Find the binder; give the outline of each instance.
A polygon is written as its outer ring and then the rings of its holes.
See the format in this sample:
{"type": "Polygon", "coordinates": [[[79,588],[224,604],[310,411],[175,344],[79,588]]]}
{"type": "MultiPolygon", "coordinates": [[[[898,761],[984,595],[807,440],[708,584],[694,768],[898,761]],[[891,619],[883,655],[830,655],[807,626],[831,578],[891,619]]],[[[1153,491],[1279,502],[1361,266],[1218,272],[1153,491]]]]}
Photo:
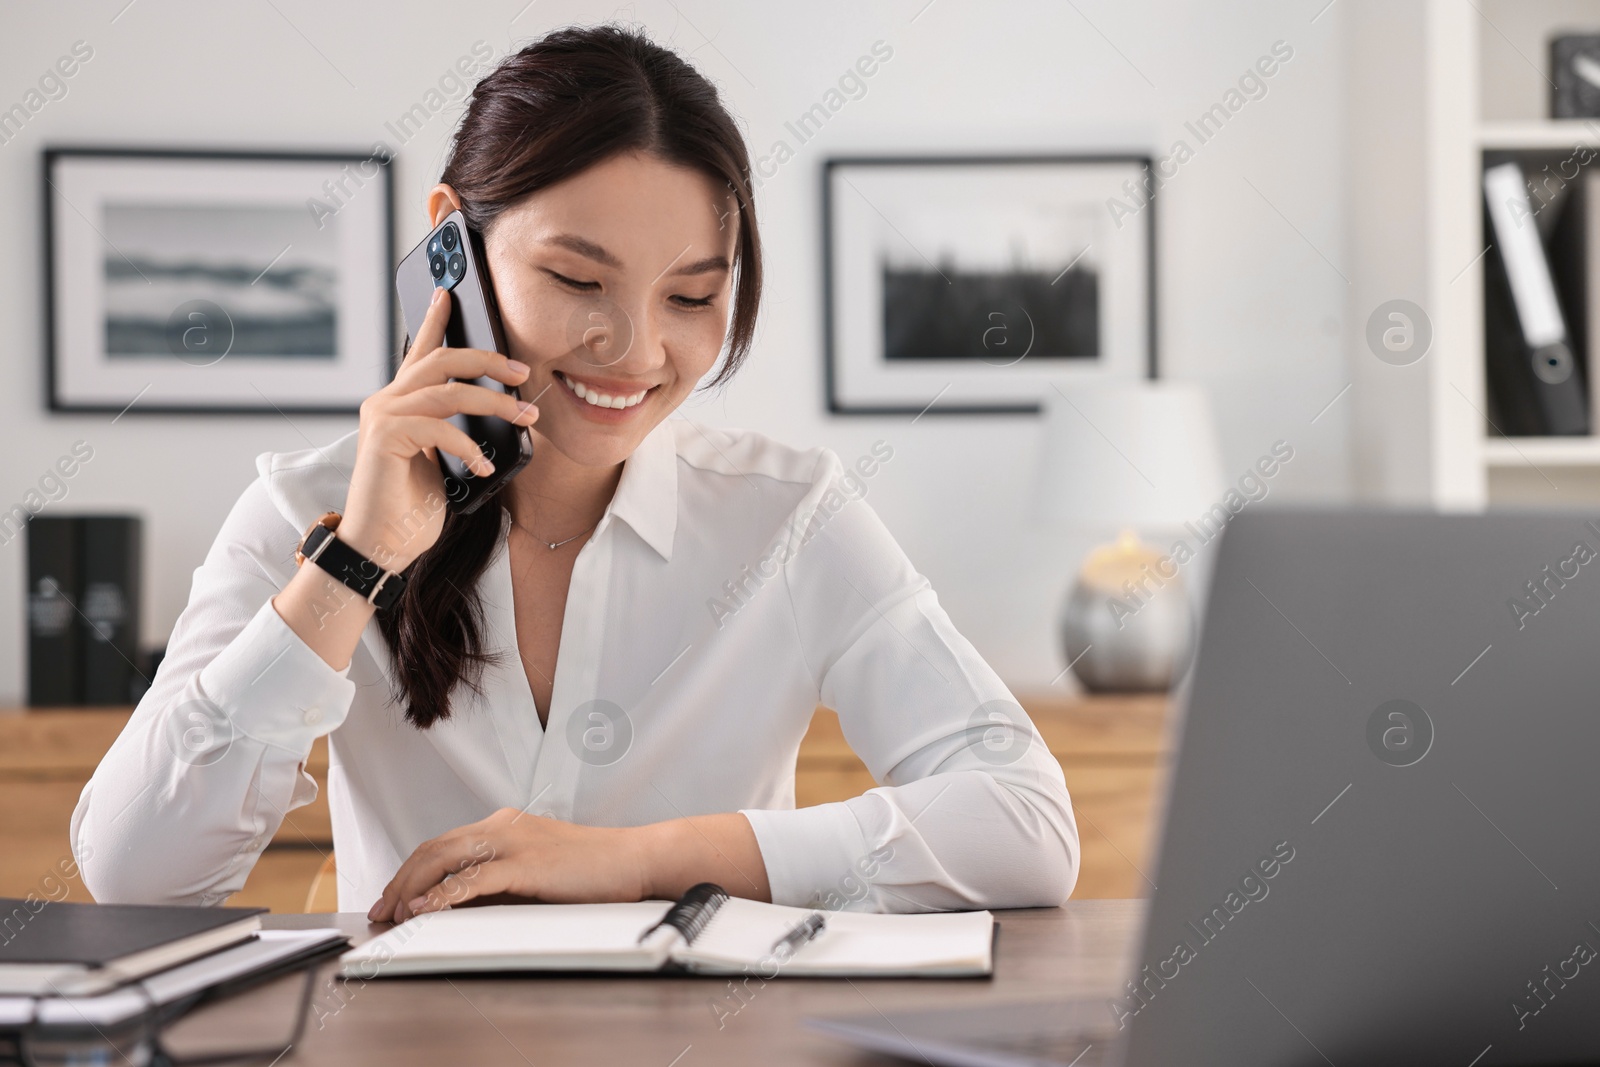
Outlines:
{"type": "MultiPolygon", "coordinates": [[[[1590,412],[1595,412],[1600,383],[1595,370],[1600,367],[1600,321],[1595,320],[1595,309],[1600,309],[1600,170],[1588,169],[1569,184],[1548,247],[1559,298],[1567,316],[1568,333],[1586,381],[1590,412]]],[[[1591,413],[1591,426],[1597,421],[1591,413]]]]}
{"type": "Polygon", "coordinates": [[[80,643],[83,631],[76,611],[77,593],[80,587],[80,525],[76,519],[36,515],[26,525],[27,548],[28,704],[35,707],[80,705],[83,701],[80,643]]]}
{"type": "Polygon", "coordinates": [[[136,686],[142,686],[141,674],[135,665],[139,660],[140,578],[141,521],[135,516],[86,516],[81,519],[81,595],[78,601],[83,628],[82,649],[83,703],[90,706],[127,705],[136,701],[136,686]]]}
{"type": "Polygon", "coordinates": [[[141,520],[135,516],[35,516],[27,522],[28,580],[28,702],[30,706],[124,706],[135,702],[147,684],[138,665],[141,594],[141,520]]]}
{"type": "Polygon", "coordinates": [[[1549,435],[1588,435],[1590,420],[1585,381],[1556,291],[1551,268],[1519,163],[1506,162],[1484,170],[1486,230],[1492,241],[1485,259],[1486,362],[1497,427],[1508,436],[1549,435]]]}

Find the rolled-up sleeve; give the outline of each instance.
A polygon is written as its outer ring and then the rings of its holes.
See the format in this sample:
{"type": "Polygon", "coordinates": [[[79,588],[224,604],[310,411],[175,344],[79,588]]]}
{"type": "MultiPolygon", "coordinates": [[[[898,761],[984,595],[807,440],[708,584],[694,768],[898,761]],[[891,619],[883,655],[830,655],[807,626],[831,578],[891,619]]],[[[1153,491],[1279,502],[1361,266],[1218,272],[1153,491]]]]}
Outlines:
{"type": "Polygon", "coordinates": [[[1079,858],[1078,834],[1062,769],[1010,691],[950,620],[925,577],[918,573],[867,503],[844,493],[836,471],[810,504],[782,569],[803,651],[817,682],[820,701],[838,712],[844,736],[880,785],[851,800],[788,811],[746,810],[761,849],[775,901],[791,905],[897,911],[1054,906],[1068,898],[1076,880],[1079,858]]]}
{"type": "Polygon", "coordinates": [[[128,723],[83,790],[70,823],[71,843],[87,889],[101,902],[215,904],[240,889],[258,857],[289,811],[314,801],[318,788],[303,766],[315,739],[337,727],[348,713],[356,689],[346,672],[332,669],[289,628],[270,603],[291,567],[296,534],[271,503],[260,479],[240,497],[195,576],[188,604],[176,623],[158,673],[128,723]]]}

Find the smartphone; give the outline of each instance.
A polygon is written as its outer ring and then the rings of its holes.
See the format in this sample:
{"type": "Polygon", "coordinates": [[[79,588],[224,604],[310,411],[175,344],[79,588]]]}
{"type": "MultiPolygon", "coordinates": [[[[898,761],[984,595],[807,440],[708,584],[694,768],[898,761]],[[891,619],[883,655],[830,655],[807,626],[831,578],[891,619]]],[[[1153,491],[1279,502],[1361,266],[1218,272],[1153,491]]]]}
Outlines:
{"type": "MultiPolygon", "coordinates": [[[[444,342],[447,347],[474,348],[508,354],[480,235],[469,227],[460,211],[452,211],[398,264],[396,283],[406,334],[406,348],[419,331],[437,287],[451,290],[452,306],[444,342]]],[[[487,478],[472,473],[459,458],[437,450],[450,510],[463,514],[473,512],[509,482],[532,459],[533,449],[529,431],[497,416],[455,415],[448,420],[475,441],[496,468],[487,478]]],[[[517,389],[486,376],[468,380],[474,384],[522,398],[517,389]]]]}

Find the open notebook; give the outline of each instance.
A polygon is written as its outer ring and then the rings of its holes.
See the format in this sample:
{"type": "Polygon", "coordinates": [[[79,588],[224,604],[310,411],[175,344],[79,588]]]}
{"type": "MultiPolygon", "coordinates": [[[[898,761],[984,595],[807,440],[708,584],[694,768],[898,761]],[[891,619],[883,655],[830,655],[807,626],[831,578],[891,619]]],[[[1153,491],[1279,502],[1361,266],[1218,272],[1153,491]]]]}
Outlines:
{"type": "Polygon", "coordinates": [[[648,971],[680,969],[697,973],[828,976],[978,976],[992,974],[995,919],[988,911],[902,915],[813,911],[730,897],[720,888],[706,882],[690,890],[679,901],[559,905],[497,905],[446,910],[417,916],[342,956],[341,975],[366,979],[388,975],[472,971],[648,971]],[[817,926],[821,927],[807,939],[795,931],[817,926]]]}

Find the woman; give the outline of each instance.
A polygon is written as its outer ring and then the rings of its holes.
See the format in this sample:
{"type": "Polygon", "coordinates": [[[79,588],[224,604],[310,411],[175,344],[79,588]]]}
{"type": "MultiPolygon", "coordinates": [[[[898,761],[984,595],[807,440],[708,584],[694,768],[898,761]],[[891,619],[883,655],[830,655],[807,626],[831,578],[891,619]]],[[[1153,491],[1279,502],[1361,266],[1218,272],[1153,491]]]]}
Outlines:
{"type": "Polygon", "coordinates": [[[675,411],[728,348],[712,386],[730,379],[750,349],[762,280],[746,147],[713,87],[679,57],[620,27],[557,31],[508,58],[476,87],[427,210],[434,226],[456,208],[483,237],[511,355],[440,346],[451,297],[437,297],[392,383],[363,403],[358,431],[324,448],[265,456],[201,566],[154,684],[86,788],[72,820],[73,851],[97,900],[219,903],[238,890],[285,815],[317,794],[302,766],[316,737],[330,734],[329,787],[341,907],[387,921],[467,900],[616,901],[675,897],[695,882],[716,881],[735,894],[796,905],[911,910],[1057,905],[1076,881],[1077,833],[1061,771],[999,679],[965,639],[861,496],[893,449],[884,441],[848,466],[827,449],[793,450],[752,432],[705,429],[675,411]],[[493,462],[445,419],[460,413],[498,416],[532,429],[534,458],[491,503],[464,517],[444,508],[439,449],[487,474],[493,462]],[[850,801],[794,810],[795,754],[818,702],[838,710],[845,735],[882,786],[850,801]],[[398,600],[380,611],[296,551],[319,521],[344,545],[407,579],[398,600]],[[517,388],[531,403],[460,381],[485,375],[517,388]]]}

